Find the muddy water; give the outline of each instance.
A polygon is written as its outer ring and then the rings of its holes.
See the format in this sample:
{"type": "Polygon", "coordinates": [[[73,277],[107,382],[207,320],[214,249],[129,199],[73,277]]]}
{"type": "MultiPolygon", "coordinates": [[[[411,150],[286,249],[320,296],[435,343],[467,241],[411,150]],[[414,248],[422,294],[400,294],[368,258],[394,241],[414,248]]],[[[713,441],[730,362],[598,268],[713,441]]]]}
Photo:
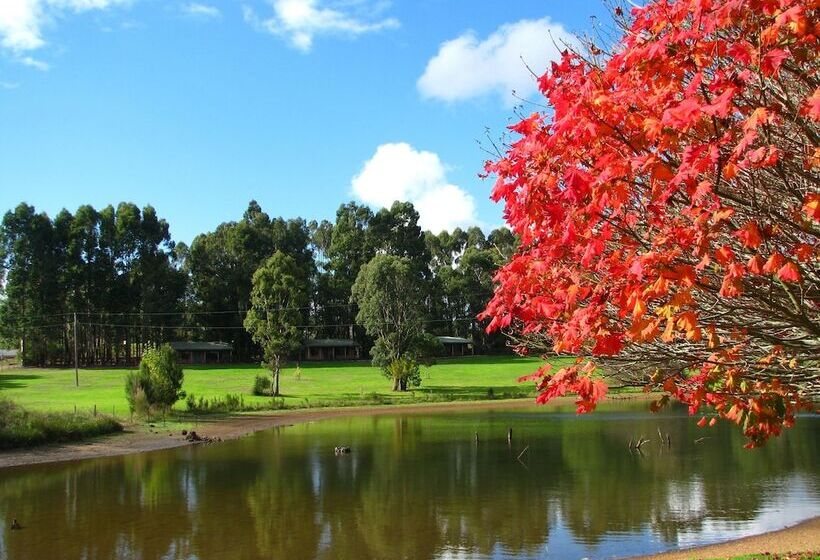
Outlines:
{"type": "Polygon", "coordinates": [[[273,429],[224,444],[0,471],[0,559],[140,559],[446,559],[613,558],[705,544],[775,529],[820,514],[820,420],[816,417],[801,418],[795,428],[763,450],[745,451],[740,433],[728,425],[702,430],[681,410],[653,416],[645,412],[646,403],[612,403],[593,415],[577,417],[571,409],[508,410],[342,418],[273,429]],[[651,439],[640,454],[628,451],[627,442],[641,434],[651,439]],[[670,447],[658,445],[657,428],[672,438],[670,447]],[[334,446],[351,445],[352,453],[336,456],[334,446]],[[10,531],[11,518],[18,518],[25,529],[10,531]],[[507,428],[513,429],[513,444],[507,445],[507,428]]]}

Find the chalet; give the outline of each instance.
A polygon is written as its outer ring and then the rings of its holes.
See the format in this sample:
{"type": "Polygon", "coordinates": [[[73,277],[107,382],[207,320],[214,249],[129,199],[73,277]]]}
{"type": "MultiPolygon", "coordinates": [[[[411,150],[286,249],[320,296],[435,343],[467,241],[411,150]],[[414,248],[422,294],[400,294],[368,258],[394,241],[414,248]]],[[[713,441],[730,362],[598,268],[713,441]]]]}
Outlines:
{"type": "Polygon", "coordinates": [[[179,341],[170,343],[170,345],[178,354],[180,363],[185,364],[210,364],[231,363],[232,359],[232,345],[220,342],[196,342],[179,341]]]}
{"type": "Polygon", "coordinates": [[[356,360],[360,359],[361,353],[361,346],[353,340],[345,339],[312,339],[307,341],[303,344],[302,351],[302,359],[309,361],[350,360],[356,360]]]}
{"type": "Polygon", "coordinates": [[[444,346],[444,356],[461,356],[473,354],[474,350],[472,341],[466,338],[449,336],[439,336],[435,338],[444,346]]]}

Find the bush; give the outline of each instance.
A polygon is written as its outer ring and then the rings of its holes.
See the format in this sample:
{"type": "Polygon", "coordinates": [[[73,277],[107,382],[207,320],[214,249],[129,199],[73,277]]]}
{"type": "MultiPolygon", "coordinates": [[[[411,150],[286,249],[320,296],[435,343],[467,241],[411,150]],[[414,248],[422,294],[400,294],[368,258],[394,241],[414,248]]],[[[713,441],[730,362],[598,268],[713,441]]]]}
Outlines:
{"type": "Polygon", "coordinates": [[[151,407],[147,394],[142,387],[137,387],[135,391],[131,410],[138,416],[143,417],[149,415],[151,407]]]}
{"type": "Polygon", "coordinates": [[[99,415],[63,413],[45,413],[29,412],[5,398],[0,398],[0,450],[54,442],[74,441],[99,435],[122,431],[122,426],[111,417],[99,415]]]}
{"type": "Polygon", "coordinates": [[[246,410],[243,396],[236,394],[227,394],[223,397],[216,397],[209,399],[205,397],[196,398],[192,393],[186,397],[186,404],[188,411],[196,413],[211,413],[230,412],[246,410]]]}
{"type": "Polygon", "coordinates": [[[180,390],[183,382],[183,370],[178,361],[175,351],[168,344],[160,347],[148,349],[143,355],[138,372],[130,372],[126,379],[125,392],[131,411],[143,415],[148,413],[151,407],[158,407],[169,408],[178,400],[185,397],[185,392],[180,390]]]}
{"type": "Polygon", "coordinates": [[[129,372],[126,378],[125,385],[126,397],[131,411],[139,415],[146,415],[150,406],[150,399],[148,395],[148,390],[150,387],[150,378],[140,370],[129,372]]]}
{"type": "Polygon", "coordinates": [[[176,352],[168,344],[145,351],[140,364],[140,375],[148,377],[150,390],[145,390],[152,405],[172,406],[176,401],[185,396],[181,389],[183,381],[183,370],[178,361],[176,352]]]}
{"type": "Polygon", "coordinates": [[[272,393],[272,381],[270,376],[261,376],[257,375],[255,378],[253,388],[253,394],[259,396],[270,396],[272,393]]]}
{"type": "Polygon", "coordinates": [[[393,379],[398,385],[399,389],[403,391],[409,386],[417,387],[421,385],[420,367],[416,361],[408,357],[401,357],[390,362],[384,369],[385,375],[389,378],[393,379]]]}

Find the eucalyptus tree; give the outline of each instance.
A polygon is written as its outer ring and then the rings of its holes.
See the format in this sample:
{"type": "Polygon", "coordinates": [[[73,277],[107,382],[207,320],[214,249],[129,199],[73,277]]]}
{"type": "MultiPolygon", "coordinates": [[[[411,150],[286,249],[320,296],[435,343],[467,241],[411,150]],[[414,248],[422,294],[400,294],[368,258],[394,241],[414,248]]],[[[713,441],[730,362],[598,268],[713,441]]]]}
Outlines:
{"type": "Polygon", "coordinates": [[[391,255],[377,255],[361,269],[352,288],[351,299],[358,304],[357,321],[375,341],[371,353],[373,364],[380,367],[386,376],[393,380],[393,390],[407,390],[408,384],[419,384],[417,361],[430,356],[436,349],[432,338],[424,332],[424,314],[425,280],[422,271],[410,258],[391,255]]]}
{"type": "Polygon", "coordinates": [[[293,257],[277,250],[253,275],[249,309],[244,321],[244,326],[253,339],[262,349],[265,363],[271,371],[273,384],[273,396],[279,396],[279,381],[282,362],[290,355],[300,348],[302,337],[300,326],[302,315],[301,310],[307,304],[309,296],[304,272],[293,257]]]}

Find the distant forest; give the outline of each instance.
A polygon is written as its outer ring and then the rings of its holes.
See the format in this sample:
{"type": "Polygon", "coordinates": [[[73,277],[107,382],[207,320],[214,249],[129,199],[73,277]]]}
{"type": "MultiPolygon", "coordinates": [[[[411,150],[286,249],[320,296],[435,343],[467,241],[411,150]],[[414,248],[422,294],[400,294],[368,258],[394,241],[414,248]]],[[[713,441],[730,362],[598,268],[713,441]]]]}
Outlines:
{"type": "Polygon", "coordinates": [[[432,334],[471,337],[478,352],[504,352],[506,342],[498,335],[487,335],[476,319],[491,295],[494,270],[512,256],[517,242],[510,230],[499,228],[486,235],[478,227],[435,234],[420,230],[418,213],[410,203],[398,202],[377,212],[353,202],[341,205],[333,222],[271,217],[253,200],[240,220],[220,224],[214,231],[198,235],[189,246],[171,240],[168,223],[150,206],[141,209],[128,202],[98,210],[86,204],[73,214],[64,209],[53,218],[24,203],[5,214],[0,231],[0,340],[13,347],[22,346],[25,363],[35,365],[67,365],[73,363],[75,316],[80,365],[124,365],[134,363],[146,346],[174,340],[227,341],[233,345],[236,361],[258,361],[260,352],[242,326],[249,304],[252,274],[277,249],[296,259],[310,285],[310,303],[302,310],[304,338],[355,338],[367,352],[372,343],[355,323],[357,309],[350,302],[351,288],[361,267],[379,253],[411,258],[422,269],[426,279],[425,329],[432,334]]]}

